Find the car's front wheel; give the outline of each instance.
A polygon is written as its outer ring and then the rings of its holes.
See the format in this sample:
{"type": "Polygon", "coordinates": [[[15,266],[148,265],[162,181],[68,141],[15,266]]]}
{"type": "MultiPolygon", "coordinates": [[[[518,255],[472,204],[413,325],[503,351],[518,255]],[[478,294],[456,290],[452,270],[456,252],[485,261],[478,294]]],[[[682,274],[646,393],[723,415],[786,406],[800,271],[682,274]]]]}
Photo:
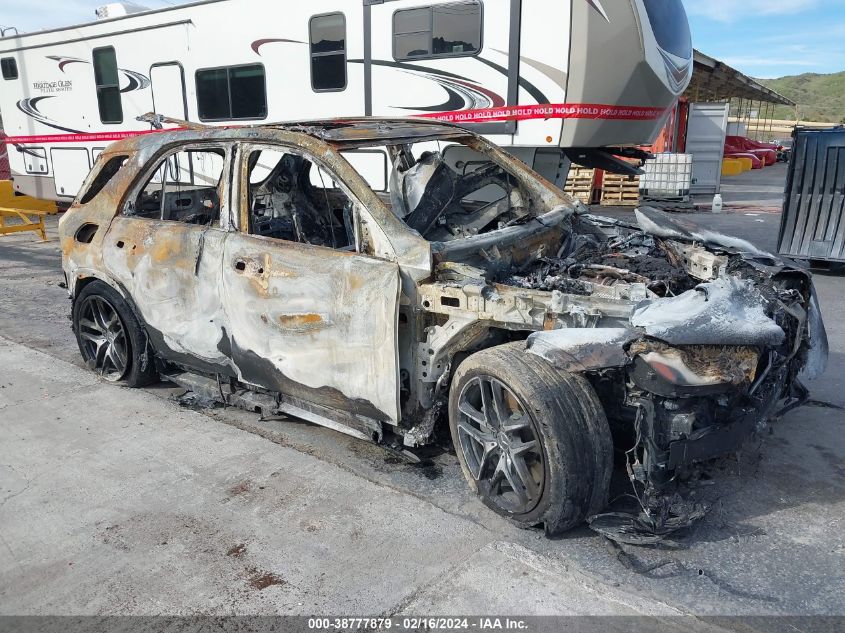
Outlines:
{"type": "Polygon", "coordinates": [[[130,307],[119,293],[102,281],[92,281],[80,291],[73,304],[72,321],[79,348],[86,366],[109,382],[122,382],[132,387],[140,387],[155,381],[156,373],[150,354],[146,354],[147,342],[140,324],[130,307]]]}
{"type": "Polygon", "coordinates": [[[543,524],[548,534],[558,534],[575,526],[602,508],[606,501],[612,466],[612,442],[605,414],[593,389],[583,377],[559,371],[540,358],[526,352],[523,344],[509,344],[477,352],[462,362],[456,370],[450,391],[449,420],[453,442],[465,476],[471,487],[491,509],[525,527],[543,524]]]}

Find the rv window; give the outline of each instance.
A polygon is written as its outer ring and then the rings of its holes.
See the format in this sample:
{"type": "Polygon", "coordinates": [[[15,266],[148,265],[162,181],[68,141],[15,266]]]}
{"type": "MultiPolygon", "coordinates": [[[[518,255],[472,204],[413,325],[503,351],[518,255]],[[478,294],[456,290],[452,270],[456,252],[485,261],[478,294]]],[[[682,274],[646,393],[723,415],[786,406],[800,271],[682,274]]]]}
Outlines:
{"type": "Polygon", "coordinates": [[[220,203],[219,188],[225,160],[224,149],[183,150],[170,155],[157,166],[127,213],[139,217],[175,221],[191,224],[216,225],[220,217],[220,203]]]}
{"type": "Polygon", "coordinates": [[[689,24],[683,4],[680,0],[644,0],[646,10],[658,45],[664,50],[674,55],[687,59],[692,56],[692,43],[689,24]]]}
{"type": "Polygon", "coordinates": [[[267,114],[265,75],[264,65],[259,64],[198,70],[195,77],[199,117],[204,121],[212,121],[236,119],[264,119],[267,114]]]}
{"type": "Polygon", "coordinates": [[[265,78],[264,66],[258,65],[235,67],[229,69],[229,88],[231,96],[232,111],[231,119],[263,118],[267,116],[265,78]]]}
{"type": "Polygon", "coordinates": [[[2,67],[2,75],[5,80],[13,80],[18,78],[18,71],[16,59],[11,57],[0,59],[0,67],[2,67]]]}
{"type": "Polygon", "coordinates": [[[316,91],[331,91],[344,90],[347,84],[345,47],[346,41],[346,28],[344,15],[340,13],[312,17],[310,23],[310,44],[312,89],[316,91]]]}
{"type": "Polygon", "coordinates": [[[118,172],[125,164],[128,158],[126,155],[115,156],[108,160],[94,179],[87,191],[80,197],[80,203],[86,204],[92,200],[118,172]]]}
{"type": "Polygon", "coordinates": [[[422,59],[427,58],[469,56],[476,54],[480,50],[482,29],[481,6],[479,2],[463,2],[430,7],[398,10],[393,14],[393,54],[395,60],[422,59]]]}
{"type": "Polygon", "coordinates": [[[118,68],[114,47],[94,48],[93,55],[93,62],[98,103],[101,122],[109,124],[122,123],[123,117],[118,68]]]}

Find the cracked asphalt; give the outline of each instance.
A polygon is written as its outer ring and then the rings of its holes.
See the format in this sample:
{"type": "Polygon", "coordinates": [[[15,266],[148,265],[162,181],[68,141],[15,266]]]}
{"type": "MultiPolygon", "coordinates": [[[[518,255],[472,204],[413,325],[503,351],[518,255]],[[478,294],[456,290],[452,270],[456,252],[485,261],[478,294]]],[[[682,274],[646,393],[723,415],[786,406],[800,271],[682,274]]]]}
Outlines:
{"type": "MultiPolygon", "coordinates": [[[[69,303],[62,287],[55,219],[50,219],[47,244],[28,234],[0,238],[0,615],[19,614],[444,614],[779,615],[843,615],[845,588],[845,452],[843,376],[845,281],[834,271],[816,277],[832,352],[827,374],[810,385],[815,404],[789,413],[763,436],[710,468],[711,480],[694,493],[714,506],[709,515],[674,549],[618,547],[582,527],[555,541],[515,527],[491,513],[467,491],[454,455],[445,447],[415,466],[369,444],[293,419],[267,419],[235,409],[190,410],[174,402],[179,390],[165,383],[136,391],[101,382],[82,367],[68,321],[69,303]]],[[[721,215],[689,214],[689,219],[743,237],[766,249],[773,249],[780,215],[770,206],[737,208],[721,215]]],[[[743,200],[772,200],[771,184],[757,182],[733,181],[743,200]]],[[[597,213],[627,215],[630,211],[600,209],[597,213]]]]}

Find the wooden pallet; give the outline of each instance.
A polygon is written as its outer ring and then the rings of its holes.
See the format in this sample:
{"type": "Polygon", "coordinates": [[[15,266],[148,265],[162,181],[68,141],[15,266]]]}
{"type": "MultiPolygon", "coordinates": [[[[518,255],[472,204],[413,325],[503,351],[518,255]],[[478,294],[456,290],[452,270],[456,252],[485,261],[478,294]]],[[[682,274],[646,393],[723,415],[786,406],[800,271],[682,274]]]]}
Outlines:
{"type": "Polygon", "coordinates": [[[577,167],[572,167],[569,172],[564,188],[565,193],[585,204],[591,204],[593,200],[593,195],[595,176],[595,170],[591,168],[577,167]]]}
{"type": "Polygon", "coordinates": [[[639,203],[639,176],[631,177],[605,172],[603,179],[601,198],[601,206],[637,206],[639,203]]]}

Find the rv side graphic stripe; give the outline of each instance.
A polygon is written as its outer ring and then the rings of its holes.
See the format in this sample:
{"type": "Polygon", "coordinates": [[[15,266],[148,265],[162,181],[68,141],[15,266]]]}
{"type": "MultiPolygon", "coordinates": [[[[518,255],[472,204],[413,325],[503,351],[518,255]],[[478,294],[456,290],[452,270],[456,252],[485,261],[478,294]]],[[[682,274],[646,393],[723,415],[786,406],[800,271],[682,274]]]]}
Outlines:
{"type": "Polygon", "coordinates": [[[597,104],[540,104],[536,105],[514,106],[421,114],[416,116],[454,123],[462,123],[513,120],[546,119],[584,119],[607,120],[657,120],[667,112],[665,108],[652,107],[620,106],[597,104]]]}

